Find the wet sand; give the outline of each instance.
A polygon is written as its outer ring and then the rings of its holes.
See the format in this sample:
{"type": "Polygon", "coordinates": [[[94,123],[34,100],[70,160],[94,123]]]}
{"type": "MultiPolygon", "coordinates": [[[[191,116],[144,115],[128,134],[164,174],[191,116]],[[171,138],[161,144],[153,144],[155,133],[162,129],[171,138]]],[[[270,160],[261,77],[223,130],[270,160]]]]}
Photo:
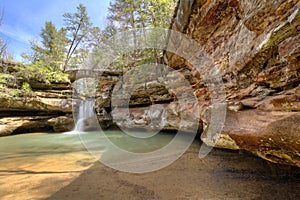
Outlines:
{"type": "MultiPolygon", "coordinates": [[[[77,140],[63,136],[58,143],[51,143],[52,149],[47,146],[36,149],[36,142],[41,142],[38,138],[35,143],[26,145],[16,152],[22,153],[3,154],[0,163],[0,200],[31,200],[38,199],[61,200],[128,199],[254,199],[300,199],[300,173],[299,168],[287,167],[289,170],[281,170],[266,161],[248,154],[225,150],[215,149],[204,159],[199,159],[198,154],[200,146],[199,142],[195,141],[184,155],[171,165],[158,171],[144,174],[133,174],[120,172],[105,166],[98,162],[84,149],[78,145],[73,145],[77,140]],[[71,144],[67,145],[67,141],[76,141],[71,144]]],[[[6,150],[2,139],[2,152],[6,150]]],[[[29,136],[17,136],[22,142],[22,137],[27,138],[29,136]]],[[[48,140],[54,137],[45,135],[48,140]]],[[[13,138],[7,138],[11,142],[13,138]]]]}
{"type": "Polygon", "coordinates": [[[49,200],[66,199],[72,199],[77,200],[88,199],[92,200],[97,199],[300,199],[300,174],[298,168],[280,169],[263,160],[248,154],[241,154],[234,151],[227,151],[216,149],[211,152],[207,157],[201,160],[198,158],[199,144],[196,141],[181,158],[171,165],[161,170],[144,174],[132,174],[120,172],[106,167],[99,163],[95,163],[92,167],[85,171],[70,184],[48,198],[49,200]]]}

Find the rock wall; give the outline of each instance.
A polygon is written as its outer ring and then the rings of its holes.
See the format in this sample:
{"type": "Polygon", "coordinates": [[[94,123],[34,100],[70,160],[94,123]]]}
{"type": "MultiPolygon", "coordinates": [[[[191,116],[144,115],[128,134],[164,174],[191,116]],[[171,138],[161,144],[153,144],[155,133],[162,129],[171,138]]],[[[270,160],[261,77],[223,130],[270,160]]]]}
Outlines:
{"type": "Polygon", "coordinates": [[[132,70],[124,75],[105,75],[100,77],[98,90],[95,105],[98,118],[103,129],[112,127],[116,127],[123,129],[137,129],[151,131],[157,130],[166,131],[173,131],[180,130],[188,132],[195,132],[199,129],[201,130],[201,124],[199,124],[198,116],[194,109],[196,105],[190,101],[190,97],[193,96],[193,90],[187,90],[182,93],[182,88],[175,86],[183,84],[181,82],[183,78],[178,77],[171,73],[169,77],[164,77],[160,76],[155,72],[150,70],[144,69],[143,72],[132,70]],[[165,80],[168,78],[173,82],[169,84],[172,88],[165,87],[166,83],[161,80],[165,80]],[[177,94],[184,96],[180,102],[175,98],[179,98],[177,94]],[[144,76],[140,73],[147,74],[146,79],[142,78],[144,76]],[[137,79],[133,80],[131,79],[137,76],[137,79]]]}
{"type": "MultiPolygon", "coordinates": [[[[201,138],[207,145],[214,145],[219,148],[240,149],[247,150],[269,161],[284,164],[294,165],[300,167],[300,92],[300,0],[276,0],[272,1],[246,0],[192,0],[186,1],[180,0],[172,26],[173,30],[178,31],[192,38],[203,47],[205,54],[211,57],[213,66],[218,68],[222,79],[228,107],[226,122],[220,138],[214,138],[208,137],[205,131],[210,123],[209,115],[202,115],[201,119],[205,128],[201,138]]],[[[168,53],[164,56],[169,65],[176,69],[188,69],[191,75],[197,79],[198,84],[194,84],[194,92],[201,105],[209,104],[210,95],[201,78],[198,66],[192,66],[189,62],[174,54],[168,53]]],[[[186,44],[177,41],[178,49],[186,44]]],[[[205,112],[208,108],[204,105],[200,113],[205,112]]],[[[200,66],[207,71],[211,70],[204,66],[200,66]]],[[[196,49],[190,49],[192,53],[196,49]]]]}
{"type": "MultiPolygon", "coordinates": [[[[19,63],[5,61],[1,61],[0,76],[1,83],[0,86],[0,136],[5,136],[18,133],[24,133],[40,131],[48,131],[63,132],[72,130],[74,125],[72,114],[72,95],[71,82],[68,80],[47,83],[40,81],[37,79],[25,79],[17,74],[22,70],[26,70],[26,66],[19,63]],[[27,84],[27,88],[22,88],[25,82],[27,84]]],[[[30,71],[25,73],[31,73],[30,71]]]]}
{"type": "Polygon", "coordinates": [[[185,43],[184,37],[177,37],[170,35],[169,46],[178,49],[177,53],[165,52],[164,60],[178,74],[169,79],[150,70],[141,74],[137,73],[127,77],[117,73],[105,73],[100,78],[95,107],[102,128],[108,128],[116,125],[125,129],[162,130],[176,130],[180,129],[187,132],[197,132],[202,133],[201,138],[205,144],[221,148],[240,150],[246,150],[272,162],[291,165],[300,167],[300,72],[300,0],[276,0],[272,1],[248,0],[179,0],[171,27],[175,31],[179,32],[193,39],[196,45],[185,43]],[[215,102],[225,101],[227,106],[225,123],[220,135],[208,135],[208,129],[212,123],[211,110],[216,106],[212,102],[212,95],[215,102]],[[207,81],[214,83],[214,77],[211,73],[217,70],[223,83],[220,87],[207,87],[207,81]],[[163,86],[162,80],[170,80],[171,90],[163,86]],[[188,86],[181,84],[178,73],[188,81],[188,86]],[[180,53],[189,55],[191,59],[187,61],[181,57],[180,53]],[[211,79],[206,80],[202,79],[203,74],[210,75],[211,79]],[[192,59],[200,61],[198,66],[193,66],[192,59]],[[218,96],[218,90],[222,90],[225,95],[218,96]],[[208,60],[202,59],[200,55],[206,55],[208,60]],[[197,102],[190,102],[190,98],[195,98],[197,102]],[[181,102],[178,97],[186,97],[181,102]],[[134,90],[129,89],[133,82],[134,90]],[[147,79],[142,78],[146,72],[147,79]],[[130,79],[137,76],[135,80],[130,79]]]}

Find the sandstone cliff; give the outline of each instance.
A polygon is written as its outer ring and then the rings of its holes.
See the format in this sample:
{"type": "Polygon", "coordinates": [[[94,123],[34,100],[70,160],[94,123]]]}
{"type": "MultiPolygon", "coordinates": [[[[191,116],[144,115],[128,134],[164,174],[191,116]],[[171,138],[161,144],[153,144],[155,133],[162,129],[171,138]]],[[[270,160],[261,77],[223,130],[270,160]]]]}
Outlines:
{"type": "MultiPolygon", "coordinates": [[[[194,43],[187,43],[185,39],[171,34],[168,46],[175,48],[176,52],[164,52],[164,62],[175,70],[173,76],[166,78],[163,74],[159,75],[151,70],[146,71],[146,79],[138,72],[132,71],[133,75],[127,77],[115,72],[106,72],[99,79],[99,85],[96,95],[95,110],[102,128],[107,128],[117,125],[123,128],[131,128],[161,130],[182,130],[186,132],[199,133],[203,142],[209,145],[221,148],[246,150],[272,162],[291,165],[300,166],[300,33],[300,0],[251,1],[247,0],[180,0],[175,11],[171,29],[191,38],[194,43]],[[226,104],[224,127],[221,119],[212,116],[212,109],[220,102],[226,104]],[[209,127],[220,119],[220,125],[215,131],[209,132],[209,127]],[[170,80],[172,92],[161,84],[164,79],[170,80]],[[134,91],[129,90],[126,85],[117,85],[121,82],[134,83],[134,91]],[[184,85],[179,77],[183,77],[188,82],[188,86],[184,85]],[[215,84],[217,79],[216,75],[220,77],[221,83],[215,84]],[[192,97],[196,98],[197,103],[189,101],[192,97]],[[178,100],[177,96],[184,97],[182,102],[178,100]],[[187,55],[188,59],[183,58],[182,54],[187,55]],[[132,81],[131,77],[139,77],[132,81]],[[219,136],[218,130],[222,130],[219,136]]],[[[29,77],[17,78],[18,71],[11,65],[6,65],[2,68],[2,73],[8,70],[14,76],[2,75],[0,80],[8,84],[8,89],[2,91],[0,98],[1,122],[1,135],[43,129],[49,129],[57,131],[66,131],[71,129],[73,121],[71,115],[72,111],[70,81],[49,81],[34,79],[29,77]],[[17,89],[21,88],[24,82],[28,83],[32,91],[26,93],[16,94],[17,89]]]]}
{"type": "MultiPolygon", "coordinates": [[[[219,139],[208,136],[205,131],[200,138],[208,145],[214,145],[221,148],[238,149],[244,149],[272,162],[294,165],[300,167],[300,79],[300,4],[299,0],[250,1],[246,0],[192,0],[186,1],[180,0],[172,26],[172,29],[183,33],[197,41],[212,60],[213,66],[218,68],[222,79],[228,107],[225,125],[219,139]]],[[[210,97],[210,91],[205,87],[198,66],[192,66],[189,62],[174,54],[168,53],[165,60],[174,68],[184,68],[190,70],[190,75],[198,79],[198,84],[194,84],[194,91],[199,100],[200,104],[205,105],[210,97]]],[[[210,125],[211,120],[209,114],[201,116],[205,129],[210,125]]],[[[179,41],[180,47],[185,45],[179,41]]],[[[211,70],[205,66],[207,71],[211,70]]]]}
{"type": "Polygon", "coordinates": [[[23,65],[19,63],[5,61],[1,61],[0,76],[0,136],[4,136],[17,133],[22,133],[38,131],[51,131],[60,132],[72,130],[74,124],[72,114],[71,84],[66,74],[54,73],[23,65]],[[56,77],[57,75],[61,75],[61,77],[56,77]]]}
{"type": "MultiPolygon", "coordinates": [[[[116,86],[118,78],[113,79],[108,76],[102,80],[96,104],[100,121],[106,120],[105,124],[117,123],[120,127],[133,128],[171,130],[181,129],[187,132],[198,130],[204,143],[220,148],[247,150],[269,161],[283,164],[294,165],[300,167],[300,74],[300,0],[251,1],[245,0],[180,0],[176,9],[171,29],[192,38],[195,43],[186,43],[184,37],[177,37],[178,34],[170,35],[169,46],[175,48],[177,52],[165,52],[164,61],[189,81],[189,87],[183,87],[175,78],[172,83],[174,91],[185,96],[190,92],[197,98],[198,107],[186,101],[179,106],[175,95],[160,85],[160,77],[148,75],[147,80],[135,80],[135,91],[126,91],[126,85],[119,90],[116,86]],[[224,102],[226,106],[224,128],[221,119],[211,118],[211,111],[215,106],[214,102],[224,102]],[[207,133],[212,121],[220,120],[220,135],[213,132],[207,133]],[[222,85],[214,85],[214,74],[217,70],[222,85]],[[115,91],[114,107],[111,106],[111,92],[115,91]],[[123,106],[129,103],[130,111],[123,106]],[[219,89],[225,94],[219,96],[219,89]],[[207,59],[202,59],[200,55],[205,55],[207,59]],[[186,120],[182,122],[183,112],[186,120]],[[199,122],[198,126],[190,121],[199,122]],[[210,77],[204,80],[203,75],[210,77]],[[184,59],[182,54],[190,59],[184,59]],[[192,91],[187,90],[192,86],[192,91]]],[[[142,77],[137,74],[130,77],[142,77]]]]}

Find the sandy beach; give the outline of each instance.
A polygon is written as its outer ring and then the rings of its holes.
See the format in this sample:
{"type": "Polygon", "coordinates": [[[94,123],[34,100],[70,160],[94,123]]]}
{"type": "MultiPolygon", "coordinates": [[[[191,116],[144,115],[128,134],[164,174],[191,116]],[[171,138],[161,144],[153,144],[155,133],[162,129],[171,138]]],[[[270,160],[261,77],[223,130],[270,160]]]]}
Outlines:
{"type": "Polygon", "coordinates": [[[199,159],[198,154],[200,144],[196,140],[186,153],[175,162],[169,166],[160,170],[143,174],[133,174],[121,172],[107,167],[95,161],[89,153],[83,151],[66,154],[62,154],[60,160],[55,159],[51,159],[51,156],[40,157],[34,162],[35,164],[27,165],[16,162],[16,159],[10,166],[6,165],[6,168],[10,168],[15,170],[6,169],[2,163],[1,167],[0,176],[0,199],[5,200],[46,199],[53,200],[112,199],[300,199],[300,176],[299,169],[291,167],[277,167],[259,158],[253,156],[247,153],[241,153],[234,151],[215,149],[204,159],[199,159]]]}

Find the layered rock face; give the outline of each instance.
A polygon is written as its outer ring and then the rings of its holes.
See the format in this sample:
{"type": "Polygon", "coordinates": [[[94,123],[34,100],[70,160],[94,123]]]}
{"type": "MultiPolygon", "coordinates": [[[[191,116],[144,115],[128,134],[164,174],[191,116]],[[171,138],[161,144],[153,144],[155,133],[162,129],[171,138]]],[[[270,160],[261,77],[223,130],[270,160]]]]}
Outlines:
{"type": "Polygon", "coordinates": [[[102,128],[108,128],[116,125],[121,129],[163,130],[180,130],[193,133],[202,133],[201,140],[208,145],[220,148],[239,150],[246,150],[272,162],[291,165],[300,167],[300,100],[300,5],[299,0],[252,1],[246,0],[182,0],[178,2],[171,29],[177,32],[171,33],[168,46],[174,52],[166,51],[164,55],[164,60],[174,71],[162,68],[161,72],[154,71],[160,67],[146,70],[132,70],[123,75],[115,72],[106,72],[99,79],[99,86],[96,95],[95,109],[102,128]],[[225,110],[218,107],[225,104],[225,110]]]}
{"type": "MultiPolygon", "coordinates": [[[[63,132],[72,130],[74,125],[72,114],[72,94],[71,83],[67,80],[51,82],[47,83],[30,78],[25,80],[23,76],[17,76],[21,69],[26,70],[26,67],[18,63],[8,62],[2,61],[1,70],[1,82],[0,103],[0,136],[4,136],[17,133],[22,133],[40,131],[48,131],[63,132]]],[[[32,73],[29,70],[28,73],[32,73]]]]}
{"type": "Polygon", "coordinates": [[[193,94],[193,90],[183,87],[190,83],[182,76],[176,76],[179,74],[177,71],[169,72],[167,76],[163,76],[149,68],[145,68],[141,71],[137,70],[132,70],[123,75],[105,75],[100,77],[95,105],[97,114],[100,124],[103,129],[115,126],[122,129],[157,131],[174,131],[179,130],[196,133],[199,128],[201,130],[201,124],[199,124],[199,114],[197,110],[198,103],[193,94]]]}
{"type": "MultiPolygon", "coordinates": [[[[300,4],[299,0],[250,1],[246,0],[192,0],[186,1],[180,0],[172,25],[172,29],[187,35],[201,46],[200,52],[210,58],[210,65],[194,66],[187,60],[174,53],[167,53],[164,58],[173,69],[186,69],[197,82],[193,82],[194,93],[198,98],[199,104],[203,105],[200,110],[204,131],[201,138],[206,144],[221,148],[238,149],[244,149],[272,162],[300,166],[300,75],[300,4]],[[209,108],[214,106],[210,101],[215,90],[223,90],[225,99],[213,97],[215,101],[226,102],[228,106],[224,127],[220,135],[210,136],[206,131],[214,119],[210,117],[209,108]],[[205,87],[206,83],[201,76],[206,71],[210,72],[212,67],[218,69],[218,73],[222,80],[222,86],[213,88],[205,87]]],[[[194,52],[197,59],[197,50],[188,47],[182,40],[175,43],[171,40],[169,45],[178,46],[178,49],[182,48],[186,51],[194,52]]]]}

